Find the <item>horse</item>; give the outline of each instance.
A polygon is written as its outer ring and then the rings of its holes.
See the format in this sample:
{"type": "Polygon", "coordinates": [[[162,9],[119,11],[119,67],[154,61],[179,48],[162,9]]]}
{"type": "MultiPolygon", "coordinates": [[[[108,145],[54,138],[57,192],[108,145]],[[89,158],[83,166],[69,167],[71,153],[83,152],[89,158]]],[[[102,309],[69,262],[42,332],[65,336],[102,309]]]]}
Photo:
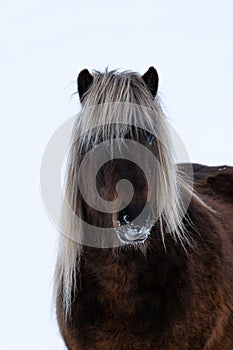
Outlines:
{"type": "Polygon", "coordinates": [[[174,161],[173,148],[166,117],[157,93],[159,80],[158,73],[153,66],[143,75],[130,71],[121,72],[117,70],[104,72],[81,70],[77,80],[78,92],[82,108],[74,126],[68,158],[65,195],[69,210],[64,210],[65,229],[61,235],[55,273],[56,314],[60,331],[68,350],[223,350],[233,350],[233,166],[209,166],[188,163],[178,164],[174,161]],[[93,206],[99,195],[105,204],[100,208],[93,206]],[[139,221],[135,221],[141,214],[146,206],[146,211],[139,221]],[[104,145],[99,154],[94,151],[104,145]],[[84,162],[84,170],[80,178],[80,171],[84,162]],[[191,166],[193,179],[188,175],[191,166]],[[81,188],[86,187],[86,194],[81,188]]]}

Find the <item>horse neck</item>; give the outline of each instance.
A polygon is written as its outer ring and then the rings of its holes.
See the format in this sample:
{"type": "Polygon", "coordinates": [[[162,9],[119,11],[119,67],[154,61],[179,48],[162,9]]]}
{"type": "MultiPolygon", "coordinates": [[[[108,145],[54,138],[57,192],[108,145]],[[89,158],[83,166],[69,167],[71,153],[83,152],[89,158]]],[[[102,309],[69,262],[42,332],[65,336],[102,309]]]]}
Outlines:
{"type": "Polygon", "coordinates": [[[167,242],[166,251],[161,238],[154,232],[152,232],[151,242],[145,254],[138,250],[131,248],[114,250],[106,249],[86,248],[83,253],[81,269],[80,268],[82,288],[86,290],[92,285],[91,292],[95,294],[97,299],[105,304],[114,305],[113,312],[120,313],[130,316],[137,314],[148,300],[148,294],[153,293],[154,297],[154,303],[157,302],[157,307],[160,307],[167,295],[173,291],[173,299],[178,300],[181,285],[184,291],[186,283],[187,285],[186,256],[182,246],[175,246],[173,239],[168,237],[167,242]],[[135,301],[139,298],[141,301],[141,305],[136,306],[135,301]]]}

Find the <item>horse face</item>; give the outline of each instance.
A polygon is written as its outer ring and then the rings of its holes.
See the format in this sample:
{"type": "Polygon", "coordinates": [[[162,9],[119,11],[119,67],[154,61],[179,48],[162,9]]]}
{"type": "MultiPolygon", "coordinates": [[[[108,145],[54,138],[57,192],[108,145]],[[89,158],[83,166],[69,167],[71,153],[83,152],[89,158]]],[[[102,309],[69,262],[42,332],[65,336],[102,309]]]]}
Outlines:
{"type": "MultiPolygon", "coordinates": [[[[99,167],[93,166],[98,157],[94,156],[90,162],[88,162],[89,169],[86,169],[86,180],[88,183],[88,191],[90,198],[90,203],[94,203],[96,199],[94,198],[94,187],[101,198],[106,204],[106,208],[112,207],[111,212],[103,209],[97,210],[83,202],[85,220],[90,224],[105,228],[110,227],[116,229],[116,233],[124,243],[143,242],[147,237],[149,232],[148,227],[148,223],[151,211],[148,202],[148,183],[146,173],[152,173],[152,169],[149,169],[151,165],[143,154],[137,153],[138,164],[129,159],[134,150],[128,154],[127,159],[124,159],[124,146],[118,145],[121,147],[122,157],[114,157],[102,165],[98,170],[96,174],[95,181],[88,181],[88,174],[90,174],[99,167]]],[[[137,133],[137,143],[153,152],[156,148],[155,137],[141,129],[137,130],[133,129],[127,134],[122,142],[124,144],[125,140],[132,140],[132,137],[137,133]]],[[[103,140],[99,139],[97,143],[95,138],[95,143],[88,148],[89,152],[101,145],[103,140]]],[[[106,147],[108,148],[109,143],[105,141],[106,147]]],[[[106,149],[106,152],[112,153],[106,149]]]]}
{"type": "Polygon", "coordinates": [[[146,178],[142,170],[134,163],[128,160],[122,159],[115,159],[110,161],[103,166],[97,177],[97,187],[99,187],[99,191],[104,199],[114,201],[114,211],[112,214],[112,222],[114,227],[122,226],[129,222],[131,222],[136,219],[143,209],[147,199],[147,193],[148,191],[146,178]]]}

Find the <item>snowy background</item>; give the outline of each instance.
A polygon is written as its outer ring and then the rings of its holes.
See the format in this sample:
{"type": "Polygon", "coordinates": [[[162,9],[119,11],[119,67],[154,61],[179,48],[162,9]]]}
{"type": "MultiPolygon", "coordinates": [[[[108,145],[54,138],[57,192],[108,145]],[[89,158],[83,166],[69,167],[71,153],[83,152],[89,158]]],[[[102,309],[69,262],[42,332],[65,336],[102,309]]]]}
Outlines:
{"type": "Polygon", "coordinates": [[[40,164],[44,149],[50,137],[59,125],[78,111],[79,105],[77,96],[70,98],[76,90],[76,78],[79,71],[84,68],[103,70],[107,66],[111,68],[132,69],[143,74],[151,64],[156,67],[160,76],[159,90],[171,122],[185,143],[192,161],[210,164],[233,164],[232,146],[233,110],[233,40],[233,1],[194,0],[116,1],[60,1],[2,0],[0,16],[0,44],[1,148],[1,234],[0,257],[0,309],[1,349],[8,350],[18,349],[27,350],[60,350],[64,348],[51,307],[52,278],[55,259],[57,234],[44,211],[41,201],[39,181],[40,164]]]}

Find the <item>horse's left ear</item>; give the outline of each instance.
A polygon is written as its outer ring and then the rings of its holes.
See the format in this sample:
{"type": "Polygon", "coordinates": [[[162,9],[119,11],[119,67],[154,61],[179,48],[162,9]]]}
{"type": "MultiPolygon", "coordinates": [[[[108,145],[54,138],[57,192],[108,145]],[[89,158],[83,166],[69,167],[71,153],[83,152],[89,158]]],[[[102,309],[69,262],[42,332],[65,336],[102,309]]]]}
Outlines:
{"type": "Polygon", "coordinates": [[[88,70],[89,69],[83,69],[79,74],[77,80],[78,87],[78,91],[80,99],[81,101],[83,97],[83,96],[87,91],[91,85],[93,81],[93,77],[88,70]]]}
{"type": "Polygon", "coordinates": [[[151,66],[148,70],[142,77],[142,78],[148,87],[153,97],[155,97],[157,93],[158,87],[159,77],[157,72],[155,68],[151,66]]]}

